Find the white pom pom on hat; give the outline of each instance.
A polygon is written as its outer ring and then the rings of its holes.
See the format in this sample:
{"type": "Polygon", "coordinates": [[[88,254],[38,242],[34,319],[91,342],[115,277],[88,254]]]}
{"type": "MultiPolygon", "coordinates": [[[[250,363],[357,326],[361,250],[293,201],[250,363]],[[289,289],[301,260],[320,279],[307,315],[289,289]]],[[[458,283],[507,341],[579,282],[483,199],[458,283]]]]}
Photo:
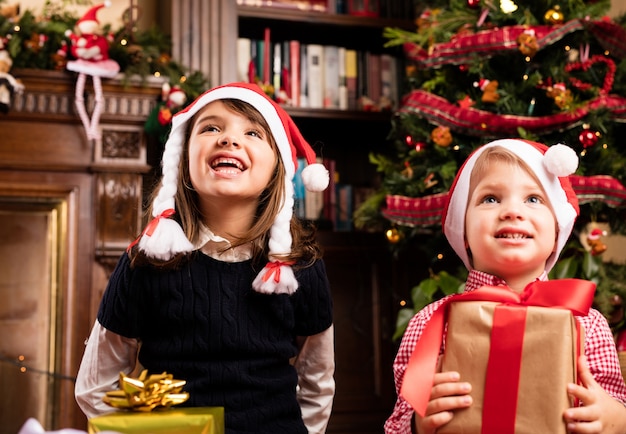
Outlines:
{"type": "Polygon", "coordinates": [[[148,225],[138,242],[139,248],[148,256],[167,261],[179,253],[190,252],[202,246],[195,246],[188,240],[179,224],[171,218],[174,212],[178,173],[178,166],[185,144],[185,131],[187,123],[198,111],[213,101],[224,99],[237,99],[248,103],[259,111],[267,122],[277,145],[285,171],[284,200],[270,231],[269,243],[269,261],[253,282],[253,286],[256,291],[266,293],[293,293],[299,286],[289,262],[283,262],[279,259],[291,253],[292,239],[290,229],[290,224],[293,213],[294,201],[293,179],[295,175],[299,157],[305,157],[307,166],[303,171],[302,178],[306,189],[310,191],[322,191],[329,185],[329,174],[327,169],[316,161],[315,152],[303,137],[292,119],[284,109],[266,95],[258,85],[249,83],[232,83],[213,88],[205,92],[183,110],[174,115],[170,134],[166,143],[162,159],[163,176],[160,189],[152,204],[152,213],[154,218],[148,225]]]}
{"type": "Polygon", "coordinates": [[[549,199],[556,218],[558,229],[557,243],[555,251],[548,259],[546,263],[546,271],[549,272],[555,264],[572,231],[575,220],[579,213],[578,199],[567,177],[576,171],[578,164],[578,158],[574,150],[565,145],[557,144],[549,147],[536,142],[519,139],[501,139],[490,142],[475,150],[467,159],[459,170],[450,189],[445,207],[442,216],[442,225],[445,236],[452,247],[468,269],[473,268],[465,245],[465,217],[469,195],[470,176],[478,157],[488,148],[498,146],[508,149],[526,163],[538,178],[549,199]]]}

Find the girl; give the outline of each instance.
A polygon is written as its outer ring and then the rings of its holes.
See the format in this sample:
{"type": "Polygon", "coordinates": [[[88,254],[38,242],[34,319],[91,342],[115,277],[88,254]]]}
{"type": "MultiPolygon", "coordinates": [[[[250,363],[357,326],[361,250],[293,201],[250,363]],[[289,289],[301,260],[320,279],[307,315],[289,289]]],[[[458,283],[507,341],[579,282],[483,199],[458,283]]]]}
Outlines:
{"type": "Polygon", "coordinates": [[[106,392],[118,388],[119,372],[129,373],[137,368],[135,360],[151,373],[167,372],[186,382],[184,390],[190,394],[187,406],[224,406],[227,433],[325,433],[334,394],[334,359],[331,297],[323,260],[312,229],[304,226],[293,216],[293,179],[299,154],[309,163],[303,172],[303,180],[308,189],[321,192],[328,185],[328,172],[315,161],[315,154],[286,112],[253,84],[235,83],[208,90],[173,118],[172,127],[163,155],[161,185],[154,193],[150,211],[153,218],[140,238],[122,256],[108,283],[77,377],[76,399],[88,418],[113,410],[101,401],[106,392]]]}

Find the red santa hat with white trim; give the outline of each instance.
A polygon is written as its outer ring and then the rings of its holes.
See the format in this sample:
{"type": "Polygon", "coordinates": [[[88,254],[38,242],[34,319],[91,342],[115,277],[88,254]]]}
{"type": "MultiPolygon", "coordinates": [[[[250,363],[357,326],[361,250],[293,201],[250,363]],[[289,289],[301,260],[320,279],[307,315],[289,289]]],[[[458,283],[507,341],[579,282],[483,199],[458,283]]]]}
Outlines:
{"type": "Polygon", "coordinates": [[[90,33],[99,27],[100,24],[96,15],[101,8],[110,7],[112,1],[108,0],[103,3],[96,5],[87,10],[80,19],[76,22],[76,26],[83,32],[90,33]]]}
{"type": "Polygon", "coordinates": [[[162,159],[162,185],[152,204],[152,214],[154,219],[139,240],[139,249],[144,251],[148,256],[164,260],[170,259],[179,253],[190,252],[202,246],[194,246],[187,238],[178,222],[167,217],[172,215],[175,208],[179,162],[185,145],[185,131],[189,120],[200,110],[213,101],[224,99],[237,99],[248,103],[258,110],[265,119],[276,142],[285,171],[284,200],[270,231],[269,244],[269,261],[253,282],[253,286],[256,291],[264,293],[293,293],[298,287],[292,268],[280,259],[291,252],[292,240],[290,226],[294,205],[294,190],[293,181],[297,166],[297,159],[300,155],[306,159],[307,165],[302,172],[302,179],[306,189],[310,191],[323,191],[329,184],[329,173],[323,165],[316,162],[315,152],[303,137],[292,119],[284,109],[266,95],[258,85],[247,83],[232,83],[211,89],[202,94],[192,103],[173,117],[171,131],[165,146],[162,159]]]}
{"type": "Polygon", "coordinates": [[[458,172],[449,192],[442,218],[443,231],[451,246],[469,270],[472,266],[466,246],[465,227],[465,218],[469,196],[470,176],[477,159],[486,149],[496,146],[505,148],[516,155],[527,164],[540,181],[548,197],[557,221],[558,232],[555,252],[549,257],[546,263],[546,272],[550,271],[555,264],[573,229],[575,220],[579,213],[578,199],[572,187],[568,177],[576,171],[578,164],[578,157],[573,149],[563,144],[548,146],[535,142],[518,139],[499,139],[491,142],[480,147],[469,156],[458,172]]]}

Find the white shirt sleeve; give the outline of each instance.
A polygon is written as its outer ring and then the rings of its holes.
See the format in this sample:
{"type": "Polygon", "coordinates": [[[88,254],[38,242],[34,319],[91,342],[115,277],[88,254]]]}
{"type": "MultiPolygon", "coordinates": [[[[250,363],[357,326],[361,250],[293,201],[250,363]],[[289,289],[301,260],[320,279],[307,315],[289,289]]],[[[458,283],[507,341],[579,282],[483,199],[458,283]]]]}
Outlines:
{"type": "Polygon", "coordinates": [[[139,345],[138,340],[123,337],[104,328],[96,321],[88,339],[83,357],[78,371],[75,388],[75,398],[83,413],[89,418],[116,410],[102,401],[105,393],[119,388],[120,371],[127,375],[135,370],[139,345]]]}
{"type": "Polygon", "coordinates": [[[332,325],[328,329],[318,334],[306,338],[294,363],[299,378],[298,383],[297,399],[300,405],[304,422],[310,434],[324,434],[330,418],[335,391],[334,373],[335,369],[334,344],[334,329],[332,325]]]}

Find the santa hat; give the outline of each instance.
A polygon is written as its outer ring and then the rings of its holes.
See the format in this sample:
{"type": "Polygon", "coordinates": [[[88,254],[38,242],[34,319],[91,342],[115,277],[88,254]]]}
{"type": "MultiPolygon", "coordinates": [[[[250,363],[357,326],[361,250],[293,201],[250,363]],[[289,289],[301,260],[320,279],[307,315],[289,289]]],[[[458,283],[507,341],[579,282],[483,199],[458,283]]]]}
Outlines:
{"type": "Polygon", "coordinates": [[[163,152],[162,163],[163,178],[161,187],[152,205],[152,212],[154,219],[147,227],[139,242],[139,246],[148,256],[164,260],[168,260],[178,253],[193,251],[202,246],[194,246],[186,237],[181,227],[175,220],[168,218],[174,214],[179,162],[185,145],[185,133],[188,121],[200,110],[213,101],[224,99],[237,99],[248,103],[258,110],[265,119],[276,142],[285,170],[284,200],[270,231],[269,246],[269,261],[253,282],[254,290],[265,293],[293,293],[298,286],[290,263],[281,262],[279,258],[290,253],[292,242],[290,227],[294,204],[294,191],[293,180],[297,166],[297,158],[302,155],[308,164],[302,172],[302,179],[307,191],[323,191],[329,184],[329,174],[324,166],[316,163],[316,155],[285,110],[267,96],[258,85],[247,83],[234,83],[214,88],[202,94],[192,103],[173,117],[171,130],[163,152]]]}
{"type": "Polygon", "coordinates": [[[447,201],[442,217],[443,231],[452,247],[468,269],[472,268],[466,247],[465,238],[465,218],[469,193],[470,176],[477,159],[486,149],[496,146],[505,148],[516,155],[527,164],[540,181],[548,197],[556,218],[558,229],[557,243],[555,252],[549,257],[546,263],[546,271],[550,271],[556,262],[572,231],[575,220],[579,213],[578,200],[569,180],[568,176],[574,173],[578,165],[578,158],[575,152],[570,148],[561,144],[554,145],[549,147],[535,142],[517,139],[501,139],[489,143],[475,150],[468,158],[458,172],[449,192],[447,201]]]}
{"type": "Polygon", "coordinates": [[[185,93],[179,86],[173,86],[169,91],[167,97],[167,101],[170,105],[177,106],[181,106],[187,101],[187,97],[185,93]]]}
{"type": "Polygon", "coordinates": [[[96,26],[100,24],[97,18],[97,13],[101,8],[106,7],[110,7],[111,3],[110,1],[105,1],[103,4],[96,5],[91,8],[77,21],[76,25],[78,26],[86,24],[91,25],[95,24],[96,26]]]}

